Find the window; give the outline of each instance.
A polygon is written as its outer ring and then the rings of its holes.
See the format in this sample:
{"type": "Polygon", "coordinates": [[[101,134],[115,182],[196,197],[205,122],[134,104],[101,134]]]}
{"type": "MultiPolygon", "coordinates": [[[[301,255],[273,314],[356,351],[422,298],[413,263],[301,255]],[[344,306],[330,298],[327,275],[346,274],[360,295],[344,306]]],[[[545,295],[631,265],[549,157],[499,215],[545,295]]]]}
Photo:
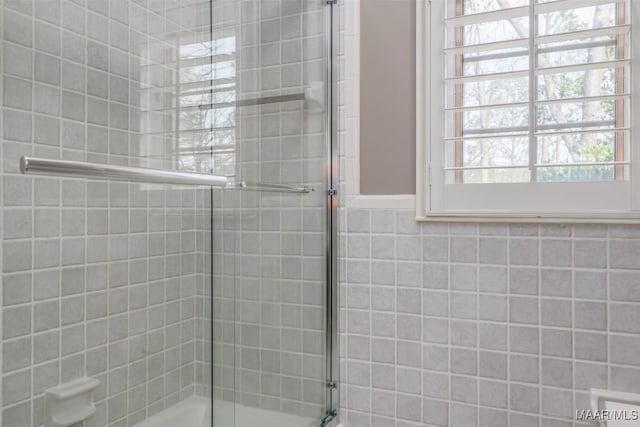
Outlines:
{"type": "Polygon", "coordinates": [[[176,160],[178,169],[226,176],[230,178],[235,177],[236,153],[236,37],[232,34],[221,35],[217,37],[198,35],[192,36],[194,40],[182,40],[178,50],[179,64],[177,113],[178,121],[176,160]]]}
{"type": "Polygon", "coordinates": [[[418,209],[421,216],[522,216],[631,218],[640,213],[640,197],[633,197],[632,187],[638,189],[635,163],[639,153],[632,137],[633,124],[631,111],[636,98],[632,93],[631,65],[640,55],[632,55],[632,0],[418,0],[418,140],[419,166],[424,172],[419,179],[418,209]]]}

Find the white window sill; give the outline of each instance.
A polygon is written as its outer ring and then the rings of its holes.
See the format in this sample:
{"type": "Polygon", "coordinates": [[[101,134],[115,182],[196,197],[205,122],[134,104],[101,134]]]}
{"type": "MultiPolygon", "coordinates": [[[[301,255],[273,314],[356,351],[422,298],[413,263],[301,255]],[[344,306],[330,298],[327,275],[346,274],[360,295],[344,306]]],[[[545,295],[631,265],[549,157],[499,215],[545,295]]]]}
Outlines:
{"type": "Polygon", "coordinates": [[[440,214],[416,215],[416,221],[421,222],[466,222],[489,223],[534,223],[577,224],[640,224],[640,214],[605,214],[601,215],[579,214],[516,214],[494,213],[470,213],[458,214],[444,213],[440,214]]]}

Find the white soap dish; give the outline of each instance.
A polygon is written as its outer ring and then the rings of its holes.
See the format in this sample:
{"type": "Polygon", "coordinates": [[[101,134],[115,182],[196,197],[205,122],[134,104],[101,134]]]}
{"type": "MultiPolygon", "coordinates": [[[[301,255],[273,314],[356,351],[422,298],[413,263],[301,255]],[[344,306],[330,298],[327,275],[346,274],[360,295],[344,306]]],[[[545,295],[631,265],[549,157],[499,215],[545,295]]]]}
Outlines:
{"type": "Polygon", "coordinates": [[[591,411],[592,415],[597,415],[601,418],[593,420],[598,427],[640,427],[640,394],[598,389],[590,389],[591,405],[591,411]]]}
{"type": "Polygon", "coordinates": [[[100,383],[97,379],[84,377],[50,388],[45,391],[45,427],[67,427],[81,421],[85,420],[96,412],[96,410],[93,399],[93,391],[100,383]]]}

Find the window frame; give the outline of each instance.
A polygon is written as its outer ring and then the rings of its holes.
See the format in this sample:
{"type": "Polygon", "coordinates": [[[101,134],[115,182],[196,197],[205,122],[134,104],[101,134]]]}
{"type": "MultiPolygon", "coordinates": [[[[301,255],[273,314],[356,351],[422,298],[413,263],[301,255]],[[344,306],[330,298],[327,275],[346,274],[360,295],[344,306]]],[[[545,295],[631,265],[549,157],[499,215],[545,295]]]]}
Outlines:
{"type": "MultiPolygon", "coordinates": [[[[600,182],[532,183],[502,184],[445,184],[442,168],[444,162],[443,145],[436,141],[437,135],[442,135],[444,96],[442,81],[444,77],[444,64],[434,59],[434,52],[444,45],[444,21],[433,21],[436,16],[444,16],[444,8],[448,0],[417,0],[416,5],[416,166],[417,173],[416,198],[416,220],[432,221],[545,222],[598,223],[640,223],[640,196],[633,193],[640,187],[640,142],[634,142],[634,136],[640,135],[640,119],[633,120],[633,112],[640,112],[640,84],[629,78],[631,97],[629,104],[631,110],[630,167],[630,176],[628,181],[615,180],[600,182]]],[[[630,69],[640,69],[640,37],[638,42],[631,43],[631,56],[630,69]]],[[[631,27],[640,33],[640,7],[634,7],[632,0],[629,5],[631,27]]]]}

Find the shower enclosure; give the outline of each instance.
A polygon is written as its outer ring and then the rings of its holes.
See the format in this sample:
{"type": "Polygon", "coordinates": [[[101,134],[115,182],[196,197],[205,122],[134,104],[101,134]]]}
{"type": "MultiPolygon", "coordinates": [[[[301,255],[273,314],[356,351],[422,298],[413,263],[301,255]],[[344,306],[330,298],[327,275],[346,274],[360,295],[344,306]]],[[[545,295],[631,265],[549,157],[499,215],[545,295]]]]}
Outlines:
{"type": "Polygon", "coordinates": [[[78,425],[143,427],[312,426],[328,425],[337,415],[336,238],[336,158],[332,36],[334,7],[331,0],[5,0],[0,3],[2,66],[2,210],[2,375],[0,427],[40,426],[48,423],[44,409],[49,388],[88,376],[101,382],[93,392],[96,412],[78,425]]]}

